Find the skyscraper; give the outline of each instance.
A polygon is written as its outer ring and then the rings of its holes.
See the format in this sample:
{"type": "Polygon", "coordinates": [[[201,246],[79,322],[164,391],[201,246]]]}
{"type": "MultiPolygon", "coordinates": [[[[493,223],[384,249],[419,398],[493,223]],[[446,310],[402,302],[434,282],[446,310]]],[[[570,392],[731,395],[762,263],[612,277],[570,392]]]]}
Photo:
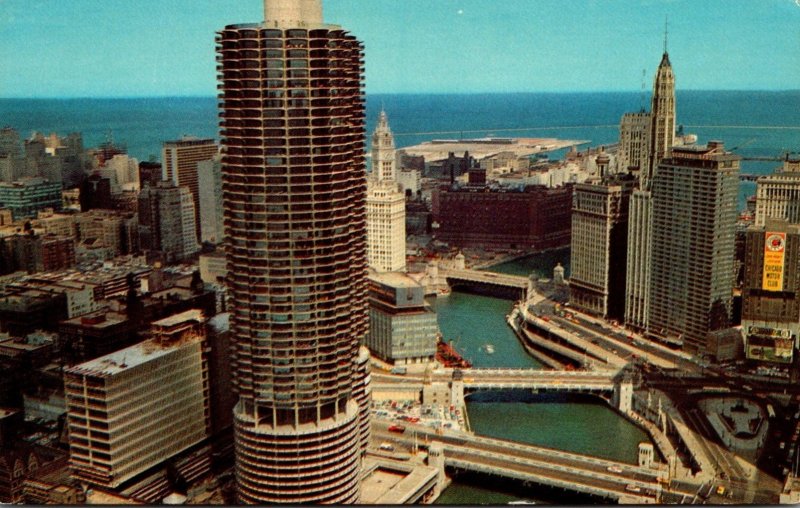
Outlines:
{"type": "Polygon", "coordinates": [[[650,144],[649,153],[650,162],[647,170],[642,172],[642,189],[649,189],[649,181],[653,178],[653,173],[661,160],[669,155],[669,151],[673,147],[675,139],[676,106],[675,99],[675,79],[666,46],[666,36],[665,39],[665,46],[663,55],[656,74],[650,112],[651,122],[649,140],[650,144]]]}
{"type": "Polygon", "coordinates": [[[362,44],[341,27],[323,23],[321,0],[265,0],[265,22],[227,26],[217,34],[221,107],[223,203],[228,251],[228,286],[234,303],[231,320],[234,349],[234,384],[240,398],[234,410],[237,494],[241,503],[351,503],[358,502],[361,452],[366,442],[368,406],[365,402],[367,371],[359,359],[359,345],[367,331],[364,118],[362,83],[362,44]]]}
{"type": "Polygon", "coordinates": [[[619,148],[617,154],[617,172],[635,171],[640,173],[646,171],[649,163],[650,131],[652,120],[650,113],[642,111],[641,112],[624,114],[620,123],[620,135],[619,148]]]}
{"type": "Polygon", "coordinates": [[[200,207],[198,213],[201,224],[201,242],[210,242],[220,244],[224,239],[224,218],[222,202],[221,156],[217,155],[212,160],[198,162],[198,186],[200,197],[200,207]]]}
{"type": "Polygon", "coordinates": [[[608,175],[608,156],[602,152],[597,158],[597,165],[601,176],[575,186],[573,195],[571,253],[570,303],[574,306],[596,315],[619,320],[623,320],[625,307],[625,287],[629,200],[635,184],[635,177],[627,173],[608,175]]]}
{"type": "Polygon", "coordinates": [[[649,311],[650,253],[651,229],[651,209],[652,203],[650,190],[635,189],[632,194],[629,206],[628,234],[626,268],[625,325],[641,330],[646,329],[649,311]]]}
{"type": "Polygon", "coordinates": [[[652,182],[652,229],[649,300],[648,334],[664,340],[682,342],[684,350],[694,354],[706,354],[709,332],[729,326],[734,280],[734,241],[736,218],[736,198],[738,190],[739,157],[725,150],[722,142],[709,142],[707,146],[690,146],[674,147],[670,156],[659,164],[652,182]]]}
{"type": "Polygon", "coordinates": [[[195,212],[195,223],[196,235],[198,239],[202,238],[200,214],[199,167],[200,162],[213,159],[219,150],[213,139],[200,139],[192,137],[185,137],[181,140],[164,142],[162,153],[162,179],[171,181],[177,186],[185,186],[190,190],[194,204],[195,212]]]}
{"type": "Polygon", "coordinates": [[[647,326],[650,304],[650,289],[652,205],[651,183],[658,164],[669,152],[675,142],[675,80],[667,50],[666,31],[664,52],[655,77],[650,113],[629,113],[622,117],[620,137],[620,160],[625,164],[639,169],[639,188],[633,192],[630,204],[626,276],[625,321],[628,326],[644,330],[647,326]]]}
{"type": "Polygon", "coordinates": [[[140,241],[142,249],[159,253],[165,262],[173,262],[185,259],[197,253],[200,247],[195,227],[195,210],[192,196],[188,188],[183,186],[179,187],[169,181],[163,181],[154,186],[147,186],[139,193],[138,200],[139,228],[140,241]]]}
{"type": "Polygon", "coordinates": [[[368,263],[374,269],[379,272],[406,271],[405,196],[399,187],[396,177],[396,162],[394,140],[385,111],[381,111],[379,121],[372,138],[372,173],[369,179],[367,197],[368,263]]]}

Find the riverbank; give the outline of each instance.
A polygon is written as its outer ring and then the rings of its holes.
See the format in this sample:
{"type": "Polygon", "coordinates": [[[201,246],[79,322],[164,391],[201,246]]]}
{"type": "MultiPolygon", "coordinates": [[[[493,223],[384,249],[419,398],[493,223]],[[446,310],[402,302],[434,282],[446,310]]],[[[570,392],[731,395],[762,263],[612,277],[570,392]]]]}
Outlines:
{"type": "MultiPolygon", "coordinates": [[[[521,392],[517,394],[473,394],[466,400],[470,429],[477,434],[588,454],[633,464],[637,461],[639,443],[651,441],[646,432],[599,399],[558,395],[536,395],[521,392]]],[[[526,350],[507,322],[513,302],[505,300],[455,291],[445,298],[436,298],[430,303],[436,308],[439,325],[444,336],[453,339],[453,346],[478,368],[548,368],[547,363],[538,360],[526,350]],[[494,344],[493,355],[480,348],[488,343],[494,344]]],[[[546,489],[509,482],[486,481],[474,476],[467,477],[455,475],[451,486],[440,497],[436,504],[503,504],[520,499],[545,503],[564,503],[562,495],[548,495],[546,489]]],[[[557,263],[568,264],[569,251],[561,250],[533,256],[527,255],[513,261],[498,258],[501,264],[492,266],[492,271],[526,276],[533,272],[537,278],[545,278],[557,263]]],[[[574,502],[586,503],[585,499],[574,502]]]]}

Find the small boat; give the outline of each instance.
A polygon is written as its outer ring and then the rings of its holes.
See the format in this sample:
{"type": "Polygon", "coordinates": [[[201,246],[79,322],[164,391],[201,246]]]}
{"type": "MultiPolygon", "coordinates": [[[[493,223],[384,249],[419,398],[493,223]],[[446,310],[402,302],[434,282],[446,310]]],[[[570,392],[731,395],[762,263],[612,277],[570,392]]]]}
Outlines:
{"type": "Polygon", "coordinates": [[[506,504],[510,505],[535,505],[536,503],[532,501],[522,500],[514,500],[516,501],[511,501],[506,504]]]}
{"type": "Polygon", "coordinates": [[[480,348],[488,354],[494,354],[495,350],[494,346],[491,344],[485,344],[480,348]]]}

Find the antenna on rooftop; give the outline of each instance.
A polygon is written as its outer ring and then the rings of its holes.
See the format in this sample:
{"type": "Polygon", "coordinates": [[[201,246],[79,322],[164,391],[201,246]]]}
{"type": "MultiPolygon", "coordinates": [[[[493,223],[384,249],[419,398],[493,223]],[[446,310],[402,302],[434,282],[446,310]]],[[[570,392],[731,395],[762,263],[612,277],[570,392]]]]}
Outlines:
{"type": "Polygon", "coordinates": [[[665,15],[665,19],[664,40],[664,53],[667,53],[668,39],[668,15],[665,15]]]}
{"type": "Polygon", "coordinates": [[[645,105],[646,83],[646,69],[643,69],[642,74],[641,92],[640,97],[640,103],[641,101],[640,108],[641,112],[645,112],[645,105]]]}

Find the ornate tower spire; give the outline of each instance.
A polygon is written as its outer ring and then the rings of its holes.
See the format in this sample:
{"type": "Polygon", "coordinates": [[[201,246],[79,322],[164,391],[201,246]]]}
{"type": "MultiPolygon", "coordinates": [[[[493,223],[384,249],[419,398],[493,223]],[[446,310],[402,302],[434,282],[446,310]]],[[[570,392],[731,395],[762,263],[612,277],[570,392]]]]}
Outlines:
{"type": "Polygon", "coordinates": [[[675,102],[675,78],[666,48],[667,38],[666,23],[665,26],[665,49],[655,77],[651,107],[651,120],[649,156],[650,160],[648,171],[642,175],[642,188],[646,190],[658,164],[663,158],[668,157],[675,140],[676,109],[675,102]]]}
{"type": "Polygon", "coordinates": [[[323,24],[322,5],[321,0],[264,0],[265,20],[268,25],[273,25],[279,27],[298,27],[318,25],[323,24]]]}
{"type": "Polygon", "coordinates": [[[382,108],[377,125],[372,137],[372,155],[373,177],[379,181],[395,181],[396,177],[395,147],[393,135],[389,125],[387,113],[382,108]]]}

